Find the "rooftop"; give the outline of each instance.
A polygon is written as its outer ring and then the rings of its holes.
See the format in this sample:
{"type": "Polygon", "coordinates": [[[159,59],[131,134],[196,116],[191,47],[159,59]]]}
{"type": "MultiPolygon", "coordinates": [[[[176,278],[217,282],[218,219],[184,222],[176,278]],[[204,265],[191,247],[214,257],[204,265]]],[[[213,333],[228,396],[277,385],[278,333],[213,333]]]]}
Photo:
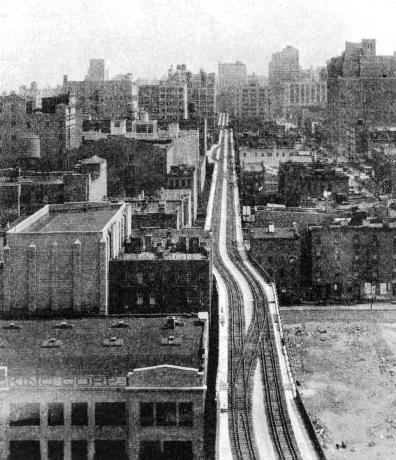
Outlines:
{"type": "Polygon", "coordinates": [[[298,233],[292,228],[287,228],[283,227],[275,228],[273,232],[268,231],[268,227],[256,227],[251,229],[250,234],[251,238],[264,239],[298,239],[298,233]]]}
{"type": "Polygon", "coordinates": [[[160,256],[153,252],[145,251],[147,252],[133,253],[125,253],[117,257],[115,260],[123,260],[127,261],[134,260],[196,260],[205,260],[208,258],[207,254],[195,252],[196,253],[176,252],[170,252],[165,250],[160,256]]]}
{"type": "Polygon", "coordinates": [[[95,203],[69,203],[61,205],[51,205],[40,210],[35,214],[29,217],[11,230],[12,233],[40,233],[63,232],[100,232],[113,217],[120,208],[121,204],[95,203]]]}
{"type": "Polygon", "coordinates": [[[183,325],[176,325],[174,329],[167,328],[167,317],[109,317],[103,318],[93,318],[69,320],[63,323],[58,320],[20,321],[15,322],[15,326],[10,328],[11,321],[0,321],[0,366],[7,366],[9,376],[72,376],[80,375],[101,376],[125,376],[135,368],[146,367],[166,364],[182,366],[199,369],[200,363],[200,349],[205,325],[196,317],[181,317],[176,319],[183,325]],[[169,335],[174,337],[172,347],[168,343],[169,335]]]}

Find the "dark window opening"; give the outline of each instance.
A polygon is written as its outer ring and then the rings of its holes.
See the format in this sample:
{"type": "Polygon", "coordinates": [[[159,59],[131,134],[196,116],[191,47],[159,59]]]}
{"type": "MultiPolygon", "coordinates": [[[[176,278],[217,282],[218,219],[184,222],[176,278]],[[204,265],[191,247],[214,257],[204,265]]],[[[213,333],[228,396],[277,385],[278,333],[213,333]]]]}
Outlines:
{"type": "Polygon", "coordinates": [[[64,441],[52,440],[48,442],[48,460],[64,460],[64,441]]]}
{"type": "Polygon", "coordinates": [[[192,441],[164,441],[164,454],[162,458],[167,459],[175,459],[192,460],[193,458],[192,445],[192,441]]]}
{"type": "Polygon", "coordinates": [[[126,406],[124,402],[115,402],[111,403],[95,403],[95,426],[122,426],[126,424],[126,406]]]}
{"type": "Polygon", "coordinates": [[[88,454],[87,441],[85,440],[72,440],[71,443],[71,460],[88,460],[88,454]]]}
{"type": "Polygon", "coordinates": [[[140,422],[141,426],[153,426],[154,424],[154,404],[152,403],[140,403],[140,422]]]}
{"type": "Polygon", "coordinates": [[[191,403],[180,403],[179,406],[179,425],[182,426],[193,426],[193,404],[191,403]]]}
{"type": "Polygon", "coordinates": [[[156,407],[157,415],[157,425],[162,426],[172,426],[176,425],[176,403],[170,402],[164,403],[157,403],[156,407]]]}
{"type": "Polygon", "coordinates": [[[160,441],[141,441],[140,443],[139,454],[139,460],[159,460],[161,457],[161,445],[160,441]]]}
{"type": "Polygon", "coordinates": [[[19,441],[10,441],[9,446],[9,460],[41,460],[40,447],[40,441],[36,440],[33,441],[29,440],[23,440],[19,441]]]}
{"type": "MultiPolygon", "coordinates": [[[[95,460],[127,460],[128,458],[126,450],[126,441],[106,440],[95,440],[95,460]]],[[[178,458],[177,456],[173,458],[178,458]]]]}
{"type": "Polygon", "coordinates": [[[52,426],[56,426],[63,425],[64,423],[64,407],[63,403],[51,403],[49,404],[48,405],[48,425],[52,426]]]}
{"type": "Polygon", "coordinates": [[[72,403],[71,406],[71,424],[74,426],[84,426],[88,425],[88,407],[87,403],[72,403]]]}
{"type": "Polygon", "coordinates": [[[17,404],[11,403],[10,408],[10,426],[40,426],[40,403],[27,403],[17,404]]]}

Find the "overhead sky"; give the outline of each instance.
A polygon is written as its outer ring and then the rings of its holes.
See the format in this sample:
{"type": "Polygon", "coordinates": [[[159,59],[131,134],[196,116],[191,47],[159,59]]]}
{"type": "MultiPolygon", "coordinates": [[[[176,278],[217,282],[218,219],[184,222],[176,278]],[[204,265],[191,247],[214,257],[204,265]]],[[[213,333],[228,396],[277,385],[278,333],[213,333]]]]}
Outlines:
{"type": "Polygon", "coordinates": [[[194,72],[201,67],[208,71],[216,71],[218,62],[232,62],[239,60],[247,64],[248,73],[267,74],[271,54],[290,44],[300,49],[300,61],[303,67],[324,65],[330,57],[338,55],[343,51],[345,41],[359,41],[363,38],[377,38],[377,54],[392,54],[396,47],[395,19],[396,15],[396,0],[378,0],[374,2],[365,0],[0,0],[0,91],[14,89],[35,79],[42,86],[60,84],[64,73],[71,79],[83,79],[87,71],[89,58],[105,58],[110,77],[120,73],[132,72],[134,77],[154,78],[163,76],[171,64],[184,63],[194,72]]]}

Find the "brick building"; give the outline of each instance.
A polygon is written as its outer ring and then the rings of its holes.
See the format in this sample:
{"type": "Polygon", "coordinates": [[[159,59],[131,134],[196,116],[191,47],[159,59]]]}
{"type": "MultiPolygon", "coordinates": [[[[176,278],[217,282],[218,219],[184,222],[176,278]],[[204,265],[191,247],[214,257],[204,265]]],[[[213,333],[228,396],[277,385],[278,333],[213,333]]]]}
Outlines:
{"type": "Polygon", "coordinates": [[[241,106],[241,114],[239,114],[243,119],[247,120],[257,118],[263,120],[267,120],[271,118],[271,99],[269,86],[264,86],[256,82],[252,82],[242,87],[241,97],[242,99],[240,106],[241,106]]]}
{"type": "Polygon", "coordinates": [[[103,81],[97,80],[69,81],[65,75],[63,83],[63,91],[75,96],[77,109],[81,111],[83,119],[92,119],[96,120],[113,119],[132,118],[136,109],[138,95],[138,91],[136,85],[128,79],[124,80],[117,80],[103,81]]]}
{"type": "Polygon", "coordinates": [[[133,230],[130,241],[125,244],[125,253],[110,261],[110,312],[115,313],[126,312],[130,313],[187,312],[210,311],[212,291],[212,244],[211,235],[202,229],[194,228],[187,228],[179,231],[168,229],[149,229],[133,230]]]}
{"type": "Polygon", "coordinates": [[[18,169],[0,170],[0,193],[5,199],[4,206],[17,212],[17,218],[21,215],[30,215],[46,204],[59,204],[67,202],[102,201],[107,197],[107,168],[106,161],[95,156],[80,162],[75,166],[74,171],[51,171],[47,172],[25,171],[18,169]]]}
{"type": "Polygon", "coordinates": [[[317,298],[338,300],[353,299],[370,300],[374,299],[383,300],[393,299],[396,295],[396,267],[395,263],[396,247],[396,227],[380,223],[356,226],[346,225],[336,225],[312,227],[310,231],[312,271],[312,285],[317,298]]]}
{"type": "Polygon", "coordinates": [[[138,84],[138,103],[139,107],[147,111],[151,119],[158,120],[159,118],[159,84],[138,84]]]}
{"type": "Polygon", "coordinates": [[[91,203],[87,202],[56,205],[47,205],[6,232],[6,244],[4,250],[2,315],[17,313],[35,315],[39,313],[59,314],[64,311],[74,315],[93,313],[107,314],[108,310],[108,277],[109,261],[117,257],[122,250],[122,242],[130,235],[131,223],[130,208],[125,204],[91,203]]]}
{"type": "Polygon", "coordinates": [[[299,50],[291,46],[287,46],[281,51],[274,53],[269,64],[269,83],[271,94],[271,105],[272,113],[276,116],[284,115],[285,84],[298,81],[300,78],[301,70],[299,62],[299,50]]]}
{"type": "Polygon", "coordinates": [[[328,122],[332,140],[342,148],[348,140],[349,136],[355,137],[355,130],[359,128],[359,123],[367,130],[372,127],[392,125],[396,124],[396,60],[395,55],[387,56],[380,56],[376,54],[376,40],[370,39],[364,39],[359,43],[346,42],[344,51],[341,56],[333,58],[328,62],[328,122]]]}
{"type": "Polygon", "coordinates": [[[266,272],[269,276],[276,284],[278,293],[281,303],[295,303],[301,298],[301,237],[296,228],[288,228],[282,227],[276,228],[272,223],[267,227],[255,227],[250,230],[250,255],[266,272]]]}
{"type": "Polygon", "coordinates": [[[127,198],[126,201],[131,206],[132,222],[132,228],[145,228],[149,227],[166,228],[172,228],[177,230],[192,225],[192,208],[191,189],[176,190],[162,189],[157,197],[146,198],[142,196],[132,199],[127,198]]]}
{"type": "Polygon", "coordinates": [[[13,95],[0,97],[0,129],[1,145],[0,164],[3,168],[18,165],[38,164],[40,168],[51,169],[62,167],[67,160],[67,154],[71,149],[79,148],[81,135],[81,121],[76,108],[75,99],[67,95],[62,95],[42,99],[42,109],[33,111],[24,98],[13,95]]]}
{"type": "Polygon", "coordinates": [[[283,196],[286,201],[292,198],[294,205],[298,205],[301,198],[323,198],[325,193],[338,194],[347,194],[349,186],[349,177],[335,170],[335,168],[325,164],[314,163],[310,164],[287,162],[280,164],[279,171],[279,194],[283,196]]]}
{"type": "Polygon", "coordinates": [[[2,409],[0,413],[0,458],[15,460],[126,460],[172,458],[188,460],[205,458],[204,425],[208,351],[208,313],[191,316],[145,318],[131,317],[94,318],[65,321],[54,320],[1,322],[2,340],[6,347],[0,347],[0,402],[2,409]]]}

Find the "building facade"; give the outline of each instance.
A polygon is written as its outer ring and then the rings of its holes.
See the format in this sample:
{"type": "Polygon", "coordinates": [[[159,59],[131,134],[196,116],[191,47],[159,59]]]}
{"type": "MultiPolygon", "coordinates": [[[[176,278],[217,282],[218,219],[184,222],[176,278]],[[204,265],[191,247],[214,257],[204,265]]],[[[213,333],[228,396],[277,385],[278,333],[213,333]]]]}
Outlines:
{"type": "Polygon", "coordinates": [[[299,301],[301,296],[301,238],[296,228],[275,227],[274,224],[269,224],[268,227],[255,227],[250,230],[250,255],[265,271],[269,278],[275,282],[281,303],[295,303],[299,301]]]}
{"type": "Polygon", "coordinates": [[[396,245],[396,229],[392,225],[376,224],[367,224],[358,226],[344,225],[346,226],[335,225],[312,227],[310,231],[312,270],[312,285],[317,298],[327,300],[386,300],[393,299],[396,295],[396,267],[395,263],[396,245]]]}
{"type": "Polygon", "coordinates": [[[208,316],[204,313],[191,316],[146,318],[130,317],[94,318],[64,321],[45,320],[37,321],[0,322],[9,347],[0,351],[2,365],[0,369],[1,402],[0,425],[0,455],[2,459],[19,460],[142,460],[167,458],[171,455],[186,460],[205,459],[204,423],[208,349],[208,316]]]}
{"type": "Polygon", "coordinates": [[[212,288],[212,243],[210,235],[202,229],[194,228],[188,228],[178,231],[167,229],[134,229],[130,239],[125,246],[125,253],[110,262],[110,312],[115,313],[125,312],[132,313],[166,313],[210,311],[212,288]]]}
{"type": "Polygon", "coordinates": [[[130,80],[118,80],[102,81],[96,80],[74,81],[69,81],[64,75],[63,87],[63,91],[75,96],[77,109],[81,111],[83,119],[95,119],[93,120],[132,118],[136,110],[137,100],[138,99],[137,88],[130,80]]]}
{"type": "Polygon", "coordinates": [[[39,313],[58,314],[64,311],[74,315],[93,313],[108,314],[108,276],[109,262],[122,252],[124,239],[129,237],[131,226],[130,208],[125,204],[87,203],[47,205],[6,232],[6,245],[4,249],[3,284],[3,294],[2,315],[17,313],[33,316],[39,313]]]}
{"type": "Polygon", "coordinates": [[[376,55],[376,39],[364,39],[359,43],[346,42],[344,51],[341,56],[333,58],[328,62],[328,110],[327,114],[330,132],[333,141],[341,149],[345,150],[349,134],[355,135],[355,131],[361,125],[368,131],[371,127],[396,125],[396,60],[395,55],[387,56],[376,55]]]}

